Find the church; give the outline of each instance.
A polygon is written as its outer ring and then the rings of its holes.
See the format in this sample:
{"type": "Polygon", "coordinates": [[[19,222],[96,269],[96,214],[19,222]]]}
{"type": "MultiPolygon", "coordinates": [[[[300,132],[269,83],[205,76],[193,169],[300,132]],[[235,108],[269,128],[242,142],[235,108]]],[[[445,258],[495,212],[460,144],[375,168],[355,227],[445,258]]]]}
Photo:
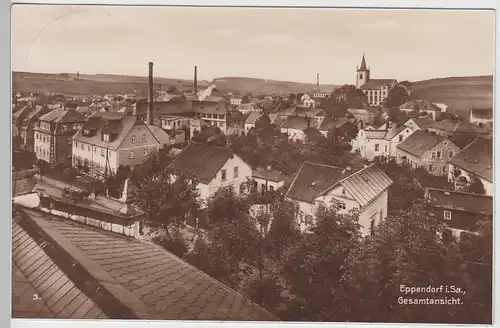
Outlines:
{"type": "Polygon", "coordinates": [[[369,105],[374,106],[379,106],[387,97],[389,92],[398,82],[394,79],[370,79],[370,68],[366,64],[365,56],[363,54],[361,66],[357,67],[356,84],[356,88],[362,90],[365,94],[367,96],[369,105]]]}

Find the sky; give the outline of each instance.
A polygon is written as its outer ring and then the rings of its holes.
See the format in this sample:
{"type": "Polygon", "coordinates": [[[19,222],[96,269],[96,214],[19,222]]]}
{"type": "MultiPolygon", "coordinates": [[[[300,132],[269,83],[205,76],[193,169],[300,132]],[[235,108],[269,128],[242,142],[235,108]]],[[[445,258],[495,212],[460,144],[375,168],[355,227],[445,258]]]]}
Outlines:
{"type": "Polygon", "coordinates": [[[198,65],[198,79],[209,80],[218,77],[249,77],[288,81],[316,83],[316,74],[320,73],[320,82],[326,84],[355,84],[356,69],[364,53],[373,78],[390,78],[413,81],[452,76],[492,75],[494,71],[494,11],[391,10],[268,8],[208,8],[41,5],[13,5],[12,10],[12,70],[19,71],[54,73],[68,72],[121,74],[147,76],[149,60],[154,62],[154,76],[193,79],[193,66],[198,65]]]}

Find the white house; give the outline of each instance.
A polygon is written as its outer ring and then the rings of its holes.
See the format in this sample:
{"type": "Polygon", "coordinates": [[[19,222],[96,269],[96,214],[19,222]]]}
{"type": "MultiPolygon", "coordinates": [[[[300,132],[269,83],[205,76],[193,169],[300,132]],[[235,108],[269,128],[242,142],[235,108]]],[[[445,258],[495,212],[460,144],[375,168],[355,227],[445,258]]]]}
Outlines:
{"type": "Polygon", "coordinates": [[[354,211],[359,213],[359,222],[362,235],[373,234],[377,225],[387,217],[388,199],[388,188],[393,182],[383,171],[374,164],[365,167],[353,173],[349,168],[343,169],[326,165],[305,162],[297,174],[285,196],[287,200],[297,203],[296,214],[301,231],[306,232],[310,226],[314,224],[314,219],[316,210],[320,204],[327,206],[335,203],[338,208],[339,213],[344,214],[354,211]]]}
{"type": "Polygon", "coordinates": [[[404,123],[404,125],[410,127],[413,131],[422,130],[426,130],[430,125],[434,123],[434,121],[428,116],[423,116],[421,117],[407,119],[409,120],[404,123]]]}
{"type": "Polygon", "coordinates": [[[314,128],[317,126],[314,122],[313,118],[304,117],[298,116],[288,116],[281,125],[280,128],[281,133],[286,133],[291,141],[305,141],[306,136],[304,130],[310,128],[314,128]]]}
{"type": "Polygon", "coordinates": [[[276,170],[272,169],[272,167],[268,167],[264,169],[259,168],[252,171],[252,178],[254,182],[254,188],[264,194],[267,191],[274,191],[282,187],[285,183],[288,178],[287,176],[276,170]]]}
{"type": "Polygon", "coordinates": [[[424,112],[430,117],[434,120],[436,120],[442,111],[442,109],[433,103],[429,101],[425,100],[409,100],[398,108],[399,110],[404,112],[408,114],[415,114],[420,112],[424,112]]]}
{"type": "Polygon", "coordinates": [[[469,115],[469,119],[470,123],[476,124],[480,127],[490,127],[493,123],[493,109],[491,108],[472,108],[470,111],[469,115]]]}
{"type": "Polygon", "coordinates": [[[244,104],[240,104],[236,109],[243,114],[246,114],[254,112],[262,113],[262,109],[257,106],[256,104],[252,103],[246,103],[244,104]]]}
{"type": "Polygon", "coordinates": [[[255,128],[255,124],[259,118],[262,114],[257,112],[253,112],[249,114],[249,115],[246,119],[244,125],[245,132],[248,132],[251,128],[255,128]]]}
{"type": "Polygon", "coordinates": [[[456,190],[467,190],[474,178],[475,179],[479,179],[484,187],[486,195],[493,196],[493,176],[492,167],[493,157],[492,140],[487,138],[477,137],[474,141],[448,161],[449,166],[448,173],[448,181],[454,184],[456,190]]]}
{"type": "Polygon", "coordinates": [[[303,105],[309,108],[314,108],[315,106],[315,100],[311,98],[312,97],[308,94],[303,94],[300,100],[303,105]]]}
{"type": "Polygon", "coordinates": [[[252,176],[252,168],[238,156],[234,154],[232,150],[227,148],[217,147],[194,143],[190,143],[185,149],[181,151],[168,168],[172,171],[175,176],[183,175],[187,178],[192,179],[196,181],[200,200],[204,201],[217,192],[222,187],[232,186],[237,194],[242,191],[246,183],[252,176]]]}
{"type": "Polygon", "coordinates": [[[230,97],[230,104],[233,106],[239,106],[241,104],[242,100],[242,96],[234,95],[230,97]]]}
{"type": "Polygon", "coordinates": [[[351,152],[356,152],[366,159],[371,160],[375,157],[383,155],[388,157],[392,157],[396,156],[397,145],[402,142],[414,132],[410,127],[403,125],[394,123],[390,123],[388,128],[382,127],[385,129],[363,129],[359,130],[357,138],[352,140],[351,144],[353,148],[351,152]]]}

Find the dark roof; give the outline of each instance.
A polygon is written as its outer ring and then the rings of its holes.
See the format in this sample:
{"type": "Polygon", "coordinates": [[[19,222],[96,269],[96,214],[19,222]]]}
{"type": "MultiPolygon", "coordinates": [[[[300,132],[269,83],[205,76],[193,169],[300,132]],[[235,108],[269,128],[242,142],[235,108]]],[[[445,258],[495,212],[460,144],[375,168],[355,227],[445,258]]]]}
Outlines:
{"type": "Polygon", "coordinates": [[[227,105],[225,102],[217,101],[219,102],[201,101],[197,101],[193,102],[193,109],[195,113],[199,113],[218,114],[223,115],[227,113],[228,111],[227,105]]]}
{"type": "Polygon", "coordinates": [[[57,108],[46,114],[41,116],[39,119],[41,121],[53,123],[80,123],[85,121],[85,117],[80,113],[75,110],[71,109],[66,110],[62,108],[57,108]]]}
{"type": "Polygon", "coordinates": [[[479,128],[475,125],[468,122],[462,121],[458,121],[451,119],[446,119],[433,123],[427,128],[446,132],[459,134],[466,135],[475,135],[487,133],[485,131],[479,128]]]}
{"type": "Polygon", "coordinates": [[[246,104],[242,104],[238,105],[237,110],[250,110],[254,109],[256,110],[260,110],[260,107],[254,103],[244,103],[246,104]]]}
{"type": "Polygon", "coordinates": [[[307,128],[303,130],[303,131],[306,136],[307,140],[310,142],[315,142],[313,143],[320,142],[326,140],[325,136],[317,129],[315,128],[307,128]]]}
{"type": "MultiPolygon", "coordinates": [[[[144,239],[134,239],[94,228],[69,220],[46,214],[38,215],[30,213],[31,221],[50,237],[52,241],[68,253],[66,260],[70,267],[73,262],[82,267],[82,273],[91,277],[100,284],[101,293],[107,292],[109,302],[120,302],[122,307],[130,312],[133,318],[151,320],[232,320],[275,321],[276,317],[241,295],[162,248],[144,239]]],[[[58,294],[60,298],[71,287],[69,281],[58,294]]],[[[69,296],[64,296],[55,306],[61,308],[68,300],[69,296]]],[[[53,287],[47,295],[58,295],[53,287]]],[[[26,258],[25,264],[33,263],[33,258],[26,258]]],[[[18,243],[26,245],[24,239],[18,239],[18,243]]],[[[31,255],[29,251],[24,251],[25,255],[31,255]]],[[[105,316],[96,311],[98,317],[105,316]]],[[[68,303],[73,309],[76,305],[68,303]]],[[[79,307],[76,311],[83,311],[79,307]]]]}
{"type": "Polygon", "coordinates": [[[86,115],[90,114],[91,112],[90,108],[87,106],[78,106],[75,110],[80,113],[86,115]]]}
{"type": "Polygon", "coordinates": [[[429,205],[440,208],[461,211],[481,215],[485,215],[489,216],[493,215],[493,197],[489,196],[469,193],[447,190],[428,188],[426,191],[426,199],[429,205]]]}
{"type": "Polygon", "coordinates": [[[453,165],[463,169],[480,177],[490,182],[493,182],[492,175],[492,165],[493,157],[492,140],[480,137],[477,137],[472,143],[467,146],[460,152],[447,162],[453,165]]]}
{"type": "Polygon", "coordinates": [[[311,203],[324,191],[345,177],[345,173],[343,173],[343,169],[327,165],[306,162],[301,167],[286,194],[287,197],[293,200],[311,203]]]}
{"type": "Polygon", "coordinates": [[[69,278],[46,252],[46,246],[39,245],[42,241],[46,245],[48,240],[35,240],[31,234],[19,224],[24,220],[17,212],[13,212],[12,225],[12,317],[17,318],[51,318],[86,319],[109,318],[90,296],[88,296],[69,278]],[[39,299],[34,299],[35,295],[39,295],[39,299]]]}
{"type": "Polygon", "coordinates": [[[216,147],[195,143],[190,143],[174,160],[169,166],[176,174],[183,174],[190,178],[194,178],[207,185],[216,175],[227,161],[233,156],[235,156],[231,149],[216,147]]]}
{"type": "Polygon", "coordinates": [[[281,128],[291,129],[302,130],[306,129],[315,125],[315,123],[311,118],[307,118],[299,116],[288,116],[281,125],[281,128]]]}
{"type": "Polygon", "coordinates": [[[421,157],[424,153],[428,151],[442,141],[447,139],[441,136],[431,134],[421,130],[417,130],[402,142],[397,145],[397,148],[412,154],[416,156],[421,157]]]}
{"type": "Polygon", "coordinates": [[[491,108],[472,108],[471,111],[472,116],[476,118],[485,119],[493,119],[493,109],[491,108]]]}
{"type": "Polygon", "coordinates": [[[399,106],[399,109],[411,109],[415,111],[436,111],[441,112],[441,108],[440,108],[431,102],[427,100],[410,100],[403,104],[403,105],[399,106]]]}
{"type": "Polygon", "coordinates": [[[379,89],[383,86],[385,85],[389,85],[398,81],[394,79],[369,79],[362,87],[362,89],[367,90],[379,89]]]}
{"type": "Polygon", "coordinates": [[[245,121],[245,124],[255,124],[258,119],[262,114],[258,112],[251,112],[248,116],[245,121]]]}
{"type": "Polygon", "coordinates": [[[359,66],[359,70],[363,71],[368,69],[367,68],[365,57],[364,54],[363,55],[360,67],[359,66]]]}
{"type": "Polygon", "coordinates": [[[325,111],[319,108],[313,108],[303,107],[297,106],[294,112],[293,113],[294,116],[308,117],[321,116],[325,116],[325,111]]]}
{"type": "Polygon", "coordinates": [[[432,124],[435,122],[428,116],[421,116],[423,117],[414,118],[410,119],[421,129],[424,130],[432,124]]]}
{"type": "Polygon", "coordinates": [[[117,150],[131,129],[136,125],[144,124],[140,119],[134,116],[125,116],[115,113],[96,112],[84,123],[82,128],[77,132],[73,138],[73,140],[94,145],[100,147],[107,148],[111,150],[117,150]],[[108,142],[102,140],[101,135],[102,133],[111,134],[115,134],[115,138],[108,142]],[[82,135],[85,130],[90,130],[94,132],[89,136],[82,135]],[[108,125],[104,125],[106,121],[108,125]]]}
{"type": "Polygon", "coordinates": [[[252,177],[275,182],[280,182],[285,181],[289,178],[287,176],[276,170],[271,169],[257,168],[252,171],[252,177]]]}
{"type": "Polygon", "coordinates": [[[319,130],[329,130],[342,127],[342,126],[350,121],[347,118],[343,117],[336,119],[332,117],[325,117],[321,123],[319,130]]]}

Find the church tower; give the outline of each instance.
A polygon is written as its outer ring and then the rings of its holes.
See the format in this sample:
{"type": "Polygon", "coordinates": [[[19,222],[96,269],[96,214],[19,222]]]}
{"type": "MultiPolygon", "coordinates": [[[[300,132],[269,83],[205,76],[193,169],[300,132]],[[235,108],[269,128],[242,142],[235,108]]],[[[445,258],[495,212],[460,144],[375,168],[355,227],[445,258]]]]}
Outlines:
{"type": "Polygon", "coordinates": [[[356,83],[356,88],[360,89],[370,78],[370,70],[371,69],[367,68],[365,57],[363,53],[362,61],[361,62],[361,66],[357,68],[356,83]]]}

